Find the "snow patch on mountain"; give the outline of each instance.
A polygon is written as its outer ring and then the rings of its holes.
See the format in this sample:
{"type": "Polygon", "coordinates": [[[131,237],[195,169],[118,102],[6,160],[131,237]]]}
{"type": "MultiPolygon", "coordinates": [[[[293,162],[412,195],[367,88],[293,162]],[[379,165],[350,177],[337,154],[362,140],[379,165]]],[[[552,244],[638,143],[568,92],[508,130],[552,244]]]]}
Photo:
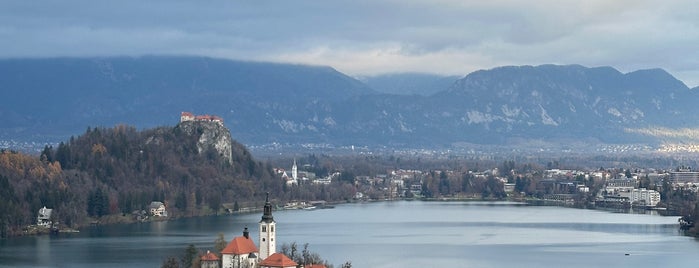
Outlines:
{"type": "Polygon", "coordinates": [[[608,109],[607,112],[608,113],[616,117],[621,117],[622,115],[622,113],[617,109],[613,107],[612,107],[608,109]]]}
{"type": "Polygon", "coordinates": [[[512,118],[510,117],[515,117],[519,116],[521,112],[521,108],[517,107],[515,108],[511,108],[506,104],[501,107],[501,109],[502,113],[506,116],[504,117],[512,118]]]}
{"type": "Polygon", "coordinates": [[[539,106],[541,110],[541,115],[542,123],[545,125],[550,125],[557,126],[560,124],[554,120],[547,112],[542,105],[539,105],[539,106]]]}
{"type": "Polygon", "coordinates": [[[497,116],[487,113],[483,113],[479,111],[471,110],[472,111],[468,111],[466,117],[461,119],[468,122],[468,124],[490,123],[500,118],[501,117],[497,116]]]}

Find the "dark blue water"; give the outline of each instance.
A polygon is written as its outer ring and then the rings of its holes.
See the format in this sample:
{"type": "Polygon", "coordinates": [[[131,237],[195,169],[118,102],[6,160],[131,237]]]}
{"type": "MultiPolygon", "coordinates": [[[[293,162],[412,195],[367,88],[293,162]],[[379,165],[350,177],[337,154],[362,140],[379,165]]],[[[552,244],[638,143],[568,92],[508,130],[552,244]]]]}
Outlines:
{"type": "MultiPolygon", "coordinates": [[[[677,217],[664,217],[656,215],[626,214],[556,207],[528,206],[514,203],[470,202],[438,202],[400,201],[390,202],[340,205],[334,209],[312,210],[274,211],[274,217],[277,223],[278,247],[285,242],[309,243],[309,248],[337,266],[349,260],[356,267],[404,267],[408,266],[429,267],[447,266],[454,267],[614,267],[656,267],[660,266],[695,267],[699,264],[699,241],[681,235],[677,229],[677,217]]],[[[175,221],[92,227],[75,234],[15,238],[0,241],[0,267],[158,267],[167,256],[179,254],[191,243],[201,250],[211,249],[218,233],[224,233],[227,240],[240,235],[244,227],[249,227],[255,238],[261,214],[192,218],[175,221]]]]}

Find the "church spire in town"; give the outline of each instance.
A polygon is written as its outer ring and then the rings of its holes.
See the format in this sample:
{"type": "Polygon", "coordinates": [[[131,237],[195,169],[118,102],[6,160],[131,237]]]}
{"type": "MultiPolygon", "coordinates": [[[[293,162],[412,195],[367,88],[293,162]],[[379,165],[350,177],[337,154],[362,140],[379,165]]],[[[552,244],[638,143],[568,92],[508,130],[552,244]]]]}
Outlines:
{"type": "Polygon", "coordinates": [[[260,259],[264,260],[276,252],[276,244],[275,237],[276,239],[275,226],[276,224],[273,218],[272,213],[272,206],[269,200],[269,193],[267,193],[261,221],[259,223],[259,231],[260,259]]]}

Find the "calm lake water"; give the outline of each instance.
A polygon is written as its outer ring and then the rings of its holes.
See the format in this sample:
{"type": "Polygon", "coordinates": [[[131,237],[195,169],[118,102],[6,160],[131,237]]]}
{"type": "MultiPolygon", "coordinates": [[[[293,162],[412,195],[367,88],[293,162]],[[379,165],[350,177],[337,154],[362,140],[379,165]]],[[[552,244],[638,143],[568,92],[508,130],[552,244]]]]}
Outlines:
{"type": "MultiPolygon", "coordinates": [[[[340,205],[333,209],[314,210],[274,211],[278,234],[278,247],[285,242],[309,243],[310,250],[318,253],[337,267],[349,259],[355,267],[636,267],[697,267],[699,263],[699,240],[681,235],[678,231],[677,217],[639,214],[628,214],[557,207],[535,206],[504,202],[437,202],[399,201],[340,205]]],[[[183,252],[187,245],[193,244],[199,249],[211,249],[218,233],[223,232],[227,240],[240,235],[244,227],[249,226],[252,234],[256,235],[261,214],[193,218],[167,222],[92,227],[75,234],[15,238],[0,241],[0,267],[159,267],[165,257],[183,252]]]]}

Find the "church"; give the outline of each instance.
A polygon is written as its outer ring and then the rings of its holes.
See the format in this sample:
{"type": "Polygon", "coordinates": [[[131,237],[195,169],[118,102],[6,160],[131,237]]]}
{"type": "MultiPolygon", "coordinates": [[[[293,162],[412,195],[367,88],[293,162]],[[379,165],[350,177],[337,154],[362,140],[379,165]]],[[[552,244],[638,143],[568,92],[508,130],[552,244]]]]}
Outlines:
{"type": "Polygon", "coordinates": [[[265,267],[285,267],[294,268],[299,265],[285,255],[276,252],[276,225],[272,213],[272,206],[269,200],[269,194],[267,194],[261,221],[259,223],[259,233],[258,238],[259,250],[251,238],[248,229],[245,228],[242,235],[231,240],[221,252],[221,263],[223,268],[242,268],[265,267]]]}

